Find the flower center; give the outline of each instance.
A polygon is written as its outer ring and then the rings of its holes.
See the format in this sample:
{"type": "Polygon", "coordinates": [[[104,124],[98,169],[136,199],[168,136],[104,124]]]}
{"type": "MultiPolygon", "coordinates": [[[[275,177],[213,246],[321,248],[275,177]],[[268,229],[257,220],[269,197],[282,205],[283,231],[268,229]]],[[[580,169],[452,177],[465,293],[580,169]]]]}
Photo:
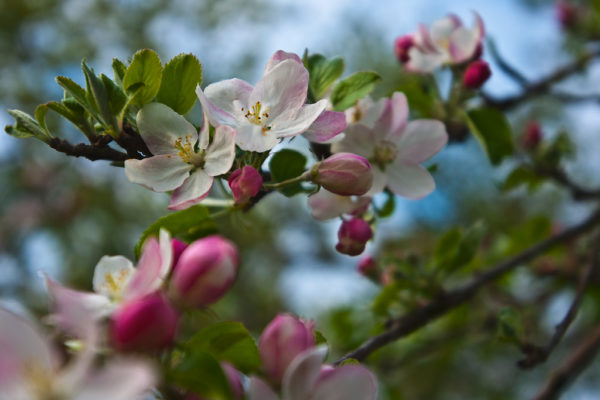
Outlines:
{"type": "Polygon", "coordinates": [[[379,166],[382,170],[397,157],[398,151],[396,144],[389,141],[384,140],[376,146],[373,158],[373,162],[379,166]]]}
{"type": "Polygon", "coordinates": [[[110,272],[105,274],[104,278],[104,282],[102,282],[102,287],[106,292],[110,293],[110,297],[114,300],[120,299],[121,295],[131,276],[132,270],[123,268],[117,271],[110,272]]]}
{"type": "Polygon", "coordinates": [[[266,132],[270,130],[271,128],[265,125],[269,117],[270,108],[268,107],[263,108],[263,107],[260,101],[257,101],[253,106],[247,109],[243,107],[240,109],[249,122],[255,125],[262,126],[263,135],[266,135],[266,132]]]}
{"type": "Polygon", "coordinates": [[[178,151],[177,155],[185,162],[188,163],[192,160],[194,153],[192,139],[193,139],[191,135],[188,135],[183,138],[178,138],[175,143],[175,147],[178,151]]]}

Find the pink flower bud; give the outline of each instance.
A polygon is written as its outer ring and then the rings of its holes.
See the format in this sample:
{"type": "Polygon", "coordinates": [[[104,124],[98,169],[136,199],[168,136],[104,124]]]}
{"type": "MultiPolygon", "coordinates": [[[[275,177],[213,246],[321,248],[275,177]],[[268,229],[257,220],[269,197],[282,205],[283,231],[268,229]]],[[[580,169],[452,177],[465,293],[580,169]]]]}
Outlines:
{"type": "Polygon", "coordinates": [[[357,269],[360,274],[374,281],[378,280],[380,275],[380,271],[377,263],[372,256],[365,256],[358,262],[357,269]]]}
{"type": "Polygon", "coordinates": [[[313,169],[313,182],[322,186],[327,190],[336,194],[345,196],[358,195],[363,195],[370,189],[373,181],[373,175],[370,164],[364,157],[350,153],[338,153],[329,157],[315,166],[313,169]]]}
{"type": "Polygon", "coordinates": [[[555,6],[556,8],[557,18],[563,29],[570,29],[577,25],[579,19],[579,15],[578,8],[573,4],[567,0],[558,0],[555,6]]]}
{"type": "Polygon", "coordinates": [[[526,149],[530,151],[535,150],[541,141],[543,133],[542,132],[541,127],[537,121],[528,121],[523,138],[523,145],[526,149]]]}
{"type": "Polygon", "coordinates": [[[142,298],[126,303],[113,314],[110,327],[110,334],[112,343],[117,349],[125,351],[148,351],[161,349],[170,345],[175,338],[178,316],[173,308],[162,294],[154,293],[142,298]]]}
{"type": "Polygon", "coordinates": [[[398,37],[395,41],[394,46],[394,50],[397,58],[400,63],[404,64],[409,61],[409,50],[415,45],[412,35],[403,35],[405,36],[398,37]]]}
{"type": "Polygon", "coordinates": [[[287,368],[294,358],[304,351],[315,346],[315,341],[313,329],[314,323],[305,321],[288,314],[278,314],[265,329],[262,334],[259,341],[259,350],[263,364],[263,368],[266,374],[276,384],[280,384],[287,368]]]}
{"type": "Polygon", "coordinates": [[[341,253],[353,256],[359,255],[364,251],[366,244],[373,236],[372,230],[369,224],[365,221],[359,218],[352,218],[354,219],[344,221],[340,227],[338,234],[338,243],[336,246],[336,250],[341,253]]]}
{"type": "Polygon", "coordinates": [[[182,253],[174,270],[171,282],[171,292],[176,299],[190,306],[201,307],[209,305],[215,302],[223,296],[233,283],[237,273],[238,261],[238,253],[233,244],[220,236],[210,236],[196,241],[188,246],[182,253]]]}
{"type": "Polygon", "coordinates": [[[187,247],[187,243],[175,238],[171,238],[171,242],[173,253],[173,259],[172,264],[173,268],[176,266],[178,261],[181,254],[187,247]]]}
{"type": "Polygon", "coordinates": [[[248,202],[249,199],[257,195],[262,185],[263,180],[259,172],[251,166],[248,165],[236,170],[229,176],[228,183],[231,189],[236,203],[241,204],[248,202]]]}
{"type": "Polygon", "coordinates": [[[464,86],[471,89],[478,89],[489,79],[491,75],[491,71],[488,63],[482,60],[477,60],[470,63],[467,68],[463,76],[463,80],[462,81],[464,86]]]}

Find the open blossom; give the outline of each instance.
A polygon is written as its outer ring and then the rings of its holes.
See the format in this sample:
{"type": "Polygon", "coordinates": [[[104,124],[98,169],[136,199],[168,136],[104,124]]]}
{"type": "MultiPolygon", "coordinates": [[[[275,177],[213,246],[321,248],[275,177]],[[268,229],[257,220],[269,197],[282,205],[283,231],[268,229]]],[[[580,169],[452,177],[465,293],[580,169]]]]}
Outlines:
{"type": "MultiPolygon", "coordinates": [[[[425,161],[441,150],[446,143],[448,138],[444,125],[440,121],[423,119],[407,122],[409,110],[406,98],[403,93],[395,92],[391,99],[385,98],[372,105],[377,111],[381,110],[374,122],[370,116],[368,121],[364,118],[347,128],[343,139],[333,144],[332,149],[333,153],[348,152],[364,156],[372,164],[373,180],[372,187],[366,195],[371,196],[380,192],[387,186],[393,192],[404,197],[416,199],[424,197],[435,189],[435,183],[429,172],[419,164],[425,161]]],[[[371,115],[370,110],[365,113],[371,115]]]]}
{"type": "Polygon", "coordinates": [[[364,400],[375,400],[377,396],[377,385],[376,380],[372,373],[361,365],[344,365],[335,368],[331,366],[323,364],[327,351],[327,347],[322,345],[303,352],[294,359],[287,369],[283,378],[281,398],[265,381],[255,377],[251,378],[248,390],[248,400],[304,400],[324,400],[341,399],[364,400]]]}
{"type": "MultiPolygon", "coordinates": [[[[295,136],[307,131],[326,109],[327,101],[321,100],[313,104],[306,104],[309,76],[299,57],[295,54],[278,51],[270,59],[261,78],[255,86],[239,79],[225,80],[208,85],[203,92],[198,86],[197,93],[204,112],[213,125],[227,125],[237,130],[236,143],[243,150],[262,152],[272,149],[283,138],[295,136]]],[[[331,119],[325,116],[319,122],[319,130],[326,130],[327,126],[340,123],[335,117],[331,119]]]]}
{"type": "Polygon", "coordinates": [[[399,38],[396,43],[396,52],[399,59],[408,70],[419,72],[430,72],[445,64],[459,64],[474,58],[481,49],[482,41],[485,31],[483,22],[479,15],[475,12],[475,25],[470,29],[464,27],[460,18],[451,14],[444,18],[434,22],[429,30],[421,24],[417,32],[399,38]]]}
{"type": "Polygon", "coordinates": [[[146,105],[139,111],[136,120],[142,138],[154,156],[140,160],[130,159],[125,161],[125,171],[128,179],[132,182],[137,183],[157,192],[173,191],[168,209],[184,209],[199,202],[207,196],[212,186],[214,177],[224,174],[231,168],[235,155],[235,132],[230,126],[217,126],[212,143],[209,144],[209,126],[206,116],[199,136],[195,127],[182,116],[161,103],[151,103],[146,105]]]}
{"type": "Polygon", "coordinates": [[[40,331],[30,322],[0,307],[0,400],[33,400],[56,399],[86,400],[93,399],[129,400],[142,399],[149,392],[157,380],[155,372],[147,363],[131,358],[112,358],[103,363],[101,367],[95,368],[93,363],[96,347],[94,343],[84,343],[83,349],[66,366],[59,355],[58,349],[53,348],[40,331]]]}

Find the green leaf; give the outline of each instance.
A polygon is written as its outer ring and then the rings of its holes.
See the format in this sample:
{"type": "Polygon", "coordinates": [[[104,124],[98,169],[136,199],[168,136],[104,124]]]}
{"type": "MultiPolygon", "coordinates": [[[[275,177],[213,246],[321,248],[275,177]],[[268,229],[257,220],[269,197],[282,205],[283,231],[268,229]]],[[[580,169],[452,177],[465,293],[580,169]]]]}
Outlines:
{"type": "Polygon", "coordinates": [[[161,84],[157,97],[157,101],[168,106],[176,112],[182,115],[186,114],[193,106],[197,98],[195,91],[196,87],[201,83],[202,77],[202,70],[201,65],[197,58],[191,54],[179,54],[167,63],[163,71],[161,84]]]}
{"type": "Polygon", "coordinates": [[[436,105],[437,97],[436,92],[427,81],[420,76],[412,74],[396,87],[395,91],[403,92],[407,98],[410,110],[418,112],[419,116],[425,118],[432,117],[434,109],[436,105]]]}
{"type": "Polygon", "coordinates": [[[403,290],[407,289],[406,282],[396,281],[384,287],[377,297],[375,299],[372,306],[372,310],[375,315],[378,316],[386,317],[390,315],[390,308],[398,301],[400,292],[403,290]]]}
{"type": "Polygon", "coordinates": [[[327,340],[324,335],[320,331],[316,330],[314,330],[315,344],[318,345],[323,344],[327,344],[327,340]]]}
{"type": "Polygon", "coordinates": [[[43,105],[38,105],[35,110],[35,118],[44,131],[49,135],[49,133],[45,120],[48,110],[46,106],[42,104],[43,105]]]}
{"type": "MultiPolygon", "coordinates": [[[[307,160],[304,155],[296,151],[288,149],[284,149],[274,154],[269,164],[269,168],[273,179],[276,182],[280,182],[300,176],[304,171],[307,160]]],[[[302,187],[299,182],[296,184],[289,185],[279,190],[281,193],[287,196],[292,196],[302,191],[302,187]]]]}
{"type": "Polygon", "coordinates": [[[322,98],[329,89],[336,79],[340,77],[344,69],[344,63],[343,59],[338,57],[330,59],[326,59],[322,54],[314,54],[313,55],[304,57],[303,61],[305,66],[309,72],[309,91],[311,92],[314,101],[322,98]]]}
{"type": "Polygon", "coordinates": [[[139,51],[135,54],[131,63],[127,69],[123,81],[123,88],[129,94],[135,96],[133,103],[140,106],[144,104],[152,101],[157,94],[161,85],[162,69],[162,65],[160,59],[156,53],[149,49],[144,49],[139,51]],[[135,94],[136,90],[132,87],[140,83],[144,85],[143,89],[135,94]]]}
{"type": "Polygon", "coordinates": [[[466,265],[475,257],[485,233],[485,228],[482,222],[477,222],[465,232],[460,229],[455,227],[446,232],[439,240],[434,251],[434,257],[435,267],[448,271],[454,271],[466,265]]]}
{"type": "Polygon", "coordinates": [[[112,66],[115,83],[116,82],[121,88],[123,84],[123,80],[127,69],[127,66],[117,58],[113,58],[112,66]]]}
{"type": "Polygon", "coordinates": [[[23,138],[34,137],[47,143],[53,137],[44,130],[36,120],[29,115],[19,110],[14,109],[6,111],[15,119],[16,123],[14,126],[9,125],[5,127],[6,133],[17,138],[23,138]]]}
{"type": "Polygon", "coordinates": [[[102,80],[87,66],[84,59],[82,62],[82,68],[86,80],[87,94],[89,101],[100,114],[105,125],[113,128],[116,133],[119,129],[110,105],[106,87],[102,80]]]}
{"type": "Polygon", "coordinates": [[[238,322],[220,322],[208,326],[202,329],[198,332],[187,342],[185,346],[194,352],[200,351],[208,353],[217,359],[223,361],[227,361],[234,365],[240,371],[248,374],[257,370],[261,365],[261,360],[254,340],[242,323],[238,322]]]}
{"type": "Polygon", "coordinates": [[[146,239],[150,236],[157,236],[161,228],[165,229],[173,235],[185,236],[190,239],[205,236],[216,231],[216,226],[213,220],[210,216],[208,209],[202,205],[196,205],[183,210],[174,212],[158,219],[144,231],[135,247],[134,251],[136,258],[139,258],[142,246],[146,239]]]}
{"type": "Polygon", "coordinates": [[[98,121],[102,121],[102,120],[97,110],[90,104],[86,95],[86,91],[80,86],[69,78],[62,76],[56,78],[57,83],[64,89],[66,93],[72,97],[78,103],[91,115],[98,121]]]}
{"type": "Polygon", "coordinates": [[[521,167],[517,167],[512,171],[501,186],[501,190],[506,191],[513,189],[522,185],[527,185],[530,193],[534,192],[544,181],[544,179],[536,174],[531,170],[527,168],[521,167]]]}
{"type": "Polygon", "coordinates": [[[512,155],[514,151],[514,147],[512,142],[511,127],[505,115],[499,110],[492,108],[480,108],[472,110],[467,113],[468,117],[467,122],[472,132],[479,140],[493,165],[497,165],[505,158],[512,155]]]}
{"type": "Polygon", "coordinates": [[[113,115],[117,115],[121,112],[127,101],[127,96],[123,90],[115,82],[105,75],[101,73],[101,79],[106,89],[110,109],[113,115]]]}
{"type": "Polygon", "coordinates": [[[167,373],[167,380],[173,383],[183,389],[212,400],[232,400],[232,395],[227,378],[219,363],[213,356],[206,352],[200,350],[183,353],[180,359],[167,373]]]}
{"type": "Polygon", "coordinates": [[[387,198],[382,208],[378,210],[376,210],[378,216],[382,218],[385,218],[390,216],[394,213],[396,203],[394,194],[388,190],[385,190],[384,193],[386,194],[387,198]]]}
{"type": "Polygon", "coordinates": [[[337,83],[332,92],[330,98],[332,104],[335,111],[342,111],[354,105],[356,101],[364,97],[372,91],[381,78],[377,73],[369,71],[363,71],[355,73],[347,78],[337,83]]]}
{"type": "Polygon", "coordinates": [[[520,344],[523,338],[524,330],[520,316],[512,307],[505,307],[499,312],[498,319],[498,328],[497,335],[499,340],[511,343],[520,344]]]}
{"type": "Polygon", "coordinates": [[[70,104],[68,100],[73,100],[72,98],[63,99],[63,104],[56,102],[49,102],[42,105],[39,107],[44,107],[57,113],[68,120],[80,130],[89,137],[92,137],[96,134],[93,128],[89,123],[84,109],[77,102],[73,101],[70,104]],[[68,103],[71,106],[67,106],[68,103]]]}

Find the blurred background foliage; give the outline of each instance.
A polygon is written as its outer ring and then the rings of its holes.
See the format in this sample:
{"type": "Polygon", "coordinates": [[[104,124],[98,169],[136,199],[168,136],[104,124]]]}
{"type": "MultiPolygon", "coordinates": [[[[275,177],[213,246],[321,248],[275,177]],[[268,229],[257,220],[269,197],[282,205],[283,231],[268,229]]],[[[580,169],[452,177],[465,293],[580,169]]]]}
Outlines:
{"type": "MultiPolygon", "coordinates": [[[[255,82],[270,54],[278,48],[301,53],[305,47],[331,56],[340,55],[346,60],[346,74],[362,69],[375,70],[384,77],[374,96],[383,96],[420,78],[403,74],[391,50],[394,37],[414,30],[420,20],[430,22],[454,10],[470,23],[469,9],[478,10],[488,24],[488,33],[532,79],[569,59],[576,37],[565,40],[554,15],[554,1],[537,0],[496,2],[470,1],[444,2],[439,0],[369,3],[336,0],[326,6],[315,1],[300,5],[284,0],[0,0],[0,106],[32,112],[37,104],[63,97],[53,78],[64,74],[81,83],[80,61],[84,58],[99,72],[109,73],[112,56],[127,60],[138,48],[154,48],[164,61],[181,52],[194,52],[203,64],[204,83],[235,76],[255,82]],[[310,15],[329,21],[314,28],[310,15]],[[397,24],[393,18],[377,18],[388,13],[399,15],[397,24]],[[531,27],[514,25],[531,19],[531,27]]],[[[386,319],[418,304],[444,285],[450,286],[585,214],[590,205],[572,202],[568,192],[548,182],[533,192],[524,188],[502,192],[503,181],[516,163],[510,160],[493,169],[473,138],[451,145],[433,160],[438,190],[420,203],[397,199],[395,215],[379,224],[375,243],[368,249],[396,271],[401,270],[408,286],[379,313],[373,311],[373,301],[381,289],[353,271],[357,260],[333,253],[337,222],[321,224],[310,219],[303,196],[288,199],[273,194],[248,213],[219,219],[221,231],[241,248],[243,264],[235,289],[213,309],[221,318],[243,321],[256,336],[278,311],[289,310],[314,319],[332,347],[332,360],[359,345],[368,337],[383,330],[386,319]],[[478,220],[486,224],[483,248],[466,267],[444,275],[444,281],[418,285],[420,271],[429,263],[439,237],[452,226],[469,227],[478,220]]],[[[76,288],[90,289],[92,269],[103,254],[122,254],[133,259],[133,246],[144,228],[166,212],[168,197],[126,182],[123,171],[104,162],[67,158],[35,140],[18,140],[2,134],[0,144],[0,300],[44,315],[48,307],[38,270],[76,288]]],[[[552,368],[552,362],[529,372],[514,366],[521,356],[517,347],[499,339],[500,312],[510,306],[528,338],[545,340],[569,304],[583,250],[562,248],[509,276],[470,302],[413,335],[374,354],[367,362],[382,382],[382,399],[511,399],[531,397],[552,368]]],[[[592,186],[600,182],[591,156],[599,149],[595,136],[598,130],[597,104],[567,105],[542,97],[510,113],[515,143],[519,146],[527,121],[538,120],[549,139],[562,129],[572,134],[577,156],[563,165],[574,178],[592,186]]],[[[600,279],[596,279],[573,330],[550,361],[560,360],[579,339],[578,334],[599,317],[600,279]]],[[[599,367],[591,368],[565,398],[578,399],[597,398],[599,367]]],[[[492,65],[494,76],[488,87],[497,96],[514,93],[516,88],[492,65]]],[[[565,87],[588,88],[599,81],[598,68],[593,64],[586,74],[565,82],[565,87]]],[[[57,119],[49,119],[51,129],[76,142],[81,140],[71,128],[57,119]]],[[[196,105],[188,117],[198,118],[199,109],[196,105]]],[[[442,74],[437,77],[442,84],[449,79],[442,74]]],[[[3,112],[0,122],[12,122],[3,112]]]]}

